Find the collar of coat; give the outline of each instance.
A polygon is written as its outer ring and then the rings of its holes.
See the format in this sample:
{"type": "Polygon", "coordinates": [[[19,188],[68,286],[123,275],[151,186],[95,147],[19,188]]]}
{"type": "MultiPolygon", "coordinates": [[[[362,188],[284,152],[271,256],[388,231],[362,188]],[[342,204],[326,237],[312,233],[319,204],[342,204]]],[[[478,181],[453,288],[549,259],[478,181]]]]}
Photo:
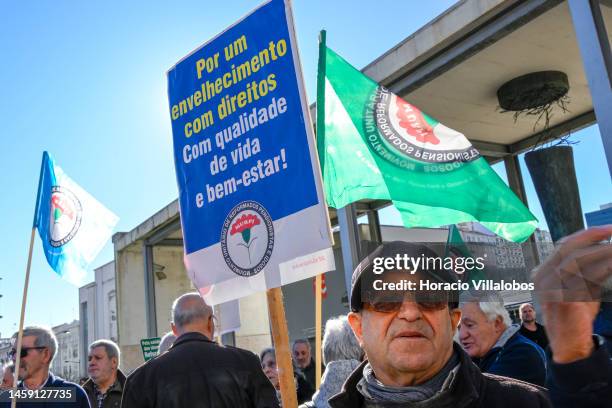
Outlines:
{"type": "MultiPolygon", "coordinates": [[[[458,344],[453,342],[453,346],[455,351],[459,357],[460,364],[452,391],[457,407],[467,406],[471,402],[478,398],[483,380],[483,376],[477,366],[473,364],[470,358],[462,348],[458,344]]],[[[363,403],[363,397],[357,389],[357,384],[363,376],[363,370],[368,361],[366,360],[351,374],[344,384],[340,393],[328,400],[331,407],[361,407],[363,403]]]]}
{"type": "Polygon", "coordinates": [[[171,348],[175,348],[180,345],[188,342],[199,341],[213,343],[209,338],[202,334],[198,332],[188,332],[181,335],[176,339],[171,348]]]}
{"type": "MultiPolygon", "coordinates": [[[[126,381],[126,377],[122,371],[119,368],[117,371],[115,383],[111,386],[107,392],[117,392],[122,393],[126,381]]],[[[94,386],[93,380],[90,377],[82,386],[86,392],[93,392],[94,386]]]]}

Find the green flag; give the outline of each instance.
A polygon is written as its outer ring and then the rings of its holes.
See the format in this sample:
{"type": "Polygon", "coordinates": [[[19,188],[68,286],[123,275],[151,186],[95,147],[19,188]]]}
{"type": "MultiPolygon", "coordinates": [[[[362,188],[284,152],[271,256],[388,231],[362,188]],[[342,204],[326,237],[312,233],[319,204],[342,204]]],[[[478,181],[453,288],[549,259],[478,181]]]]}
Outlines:
{"type": "MultiPolygon", "coordinates": [[[[463,240],[459,230],[455,225],[449,225],[449,232],[445,249],[444,257],[452,257],[473,258],[473,255],[463,240]]],[[[478,281],[485,278],[484,270],[475,268],[468,271],[466,281],[478,281]]]]}
{"type": "Polygon", "coordinates": [[[389,199],[400,212],[405,227],[432,227],[476,220],[501,237],[518,243],[526,240],[537,226],[537,220],[492,169],[464,135],[443,125],[364,75],[327,47],[322,39],[320,46],[317,100],[317,142],[328,206],[339,208],[362,199],[389,199]]]}
{"type": "Polygon", "coordinates": [[[445,257],[452,255],[462,257],[473,257],[470,251],[467,247],[461,236],[458,228],[454,225],[449,225],[449,231],[445,251],[445,257]]]}

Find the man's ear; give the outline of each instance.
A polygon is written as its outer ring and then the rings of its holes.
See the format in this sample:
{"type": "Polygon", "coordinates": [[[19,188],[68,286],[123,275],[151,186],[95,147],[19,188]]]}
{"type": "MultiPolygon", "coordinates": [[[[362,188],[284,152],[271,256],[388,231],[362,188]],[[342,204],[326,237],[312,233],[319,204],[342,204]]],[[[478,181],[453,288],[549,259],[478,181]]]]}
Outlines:
{"type": "Polygon", "coordinates": [[[171,329],[173,333],[177,338],[179,335],[176,325],[172,322],[169,324],[171,325],[171,329]]]}
{"type": "Polygon", "coordinates": [[[499,316],[496,316],[494,323],[495,330],[497,333],[501,333],[504,332],[506,328],[502,317],[498,315],[499,316]]]}
{"type": "Polygon", "coordinates": [[[213,339],[214,335],[215,328],[214,324],[214,320],[213,315],[210,315],[210,316],[207,323],[207,328],[210,334],[211,340],[213,339]]]}
{"type": "Polygon", "coordinates": [[[461,310],[458,308],[453,308],[455,309],[450,309],[449,312],[451,323],[451,328],[454,336],[458,328],[458,325],[461,319],[461,310]]]}
{"type": "Polygon", "coordinates": [[[49,348],[42,349],[44,354],[43,359],[44,363],[50,363],[51,361],[51,352],[49,348]]]}
{"type": "Polygon", "coordinates": [[[361,313],[357,312],[351,312],[347,315],[348,321],[354,333],[358,340],[359,344],[363,347],[363,340],[362,321],[362,317],[361,313]]]}
{"type": "Polygon", "coordinates": [[[118,361],[117,357],[113,357],[111,360],[113,368],[116,369],[118,368],[118,361]]]}

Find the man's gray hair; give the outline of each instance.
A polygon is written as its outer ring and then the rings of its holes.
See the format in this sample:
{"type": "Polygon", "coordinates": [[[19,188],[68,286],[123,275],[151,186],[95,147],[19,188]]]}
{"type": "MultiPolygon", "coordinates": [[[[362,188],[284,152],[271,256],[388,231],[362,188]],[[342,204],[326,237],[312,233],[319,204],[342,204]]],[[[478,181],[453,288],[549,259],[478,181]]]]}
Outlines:
{"type": "MultiPolygon", "coordinates": [[[[49,350],[51,357],[49,364],[52,362],[54,357],[55,357],[58,345],[57,344],[57,339],[53,331],[49,328],[41,326],[29,326],[24,328],[22,337],[31,336],[35,336],[34,347],[45,347],[49,350]]],[[[15,340],[15,348],[16,346],[16,341],[18,333],[16,333],[12,336],[15,340]]]]}
{"type": "Polygon", "coordinates": [[[173,344],[177,337],[176,336],[171,330],[170,332],[166,333],[162,338],[159,345],[158,353],[161,354],[168,350],[173,344]]]}
{"type": "Polygon", "coordinates": [[[326,365],[332,361],[343,360],[360,360],[364,352],[359,345],[358,341],[349,324],[347,316],[344,315],[328,319],[325,326],[325,331],[322,344],[323,358],[323,363],[326,365]]]}
{"type": "Polygon", "coordinates": [[[191,292],[182,295],[173,302],[172,309],[172,322],[179,328],[198,320],[207,320],[213,313],[212,308],[206,304],[204,300],[198,292],[191,292]]]}
{"type": "Polygon", "coordinates": [[[460,307],[466,303],[478,303],[479,307],[486,317],[489,322],[494,321],[499,315],[506,327],[510,327],[512,323],[509,313],[505,307],[503,299],[498,292],[481,292],[477,293],[471,292],[463,292],[460,296],[460,307]]]}
{"type": "Polygon", "coordinates": [[[294,350],[296,345],[299,344],[306,344],[309,351],[311,350],[311,347],[310,343],[307,339],[301,338],[300,339],[296,339],[293,343],[292,348],[292,350],[294,350]]]}
{"type": "Polygon", "coordinates": [[[104,347],[104,348],[109,359],[116,358],[118,365],[120,360],[120,350],[117,344],[111,340],[105,339],[101,339],[93,342],[89,345],[89,349],[90,353],[94,348],[100,347],[104,347]]]}

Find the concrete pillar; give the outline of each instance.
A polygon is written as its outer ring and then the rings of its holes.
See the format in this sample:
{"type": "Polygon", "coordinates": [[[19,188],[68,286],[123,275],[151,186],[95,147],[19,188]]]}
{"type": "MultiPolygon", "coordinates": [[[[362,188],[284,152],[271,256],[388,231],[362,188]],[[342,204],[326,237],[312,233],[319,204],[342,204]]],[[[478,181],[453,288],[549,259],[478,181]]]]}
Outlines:
{"type": "Polygon", "coordinates": [[[382,244],[382,237],[379,218],[378,214],[378,210],[368,210],[367,213],[368,221],[370,236],[372,241],[378,244],[382,244]]]}
{"type": "Polygon", "coordinates": [[[146,320],[147,334],[148,338],[157,337],[157,322],[155,298],[155,283],[153,275],[153,246],[143,243],[144,277],[145,299],[146,320]]]}
{"type": "MultiPolygon", "coordinates": [[[[509,155],[504,158],[504,163],[507,175],[509,186],[526,207],[528,207],[527,196],[525,191],[524,182],[518,156],[516,155],[509,155]]],[[[539,255],[537,250],[536,241],[533,233],[522,246],[523,254],[525,259],[526,267],[528,271],[532,269],[540,263],[539,255]]]]}
{"type": "Polygon", "coordinates": [[[352,272],[359,262],[360,258],[359,250],[360,246],[360,240],[356,214],[355,205],[352,204],[337,210],[340,232],[340,238],[344,268],[345,284],[347,289],[347,293],[350,300],[351,288],[351,284],[352,272]]]}
{"type": "Polygon", "coordinates": [[[595,113],[603,144],[608,165],[609,173],[612,177],[612,114],[612,59],[612,55],[599,0],[568,0],[569,7],[587,79],[595,113]]]}

